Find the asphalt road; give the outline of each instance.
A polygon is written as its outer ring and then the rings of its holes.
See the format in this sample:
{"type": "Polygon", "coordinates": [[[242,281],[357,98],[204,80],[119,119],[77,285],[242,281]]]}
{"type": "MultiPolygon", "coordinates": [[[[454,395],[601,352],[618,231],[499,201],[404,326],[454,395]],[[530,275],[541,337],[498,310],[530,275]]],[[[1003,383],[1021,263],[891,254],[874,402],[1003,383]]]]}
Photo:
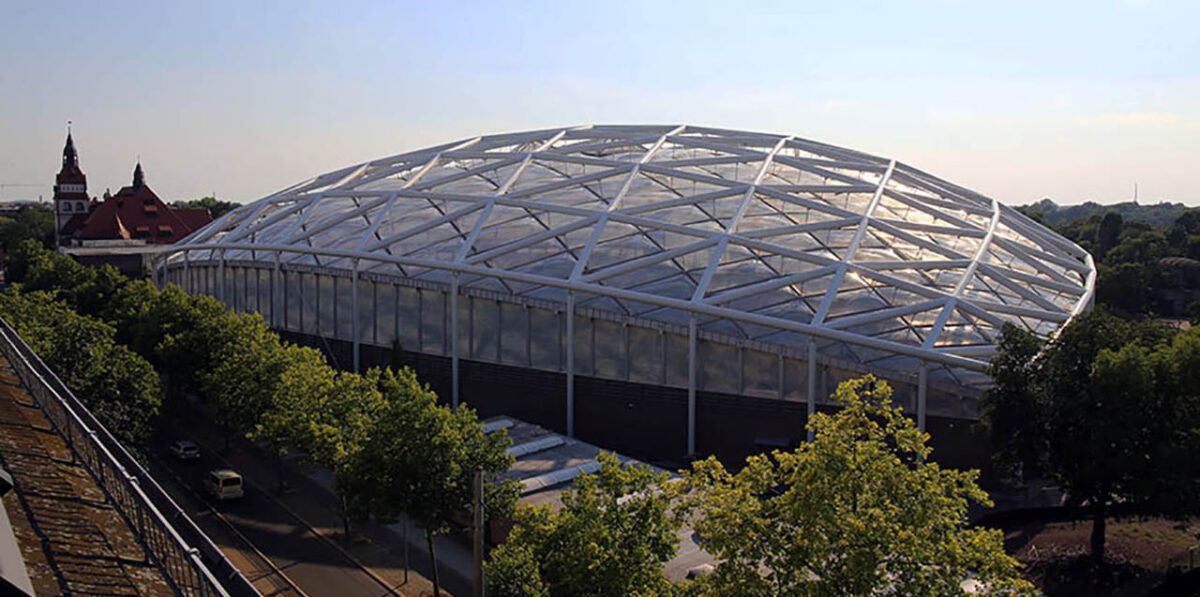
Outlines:
{"type": "Polygon", "coordinates": [[[322,539],[300,524],[267,495],[251,484],[246,484],[244,498],[220,502],[204,494],[201,482],[208,470],[225,467],[220,460],[202,449],[200,460],[180,461],[169,452],[167,438],[157,438],[153,444],[150,472],[214,541],[240,569],[244,564],[252,569],[242,571],[264,594],[294,595],[299,594],[260,561],[255,553],[211,515],[209,505],[216,511],[304,593],[310,596],[334,595],[339,597],[374,596],[392,594],[322,539]]]}

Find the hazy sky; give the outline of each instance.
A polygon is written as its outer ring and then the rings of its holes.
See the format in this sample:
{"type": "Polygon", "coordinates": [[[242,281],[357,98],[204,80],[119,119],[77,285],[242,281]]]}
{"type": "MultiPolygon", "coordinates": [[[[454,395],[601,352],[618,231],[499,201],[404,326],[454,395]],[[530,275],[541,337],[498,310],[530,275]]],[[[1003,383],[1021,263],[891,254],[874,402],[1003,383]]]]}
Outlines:
{"type": "Polygon", "coordinates": [[[684,123],[792,134],[895,158],[1012,204],[1050,197],[1061,203],[1126,201],[1137,181],[1143,202],[1166,200],[1200,205],[1195,173],[1200,154],[1200,3],[1156,1],[1029,2],[950,0],[935,2],[613,2],[570,0],[543,2],[324,3],[237,1],[73,2],[0,0],[0,184],[35,183],[45,186],[0,188],[0,200],[49,195],[70,118],[92,194],[127,184],[139,153],[150,184],[165,199],[192,198],[215,192],[220,198],[246,202],[308,177],[354,163],[477,134],[589,123],[684,123]]]}

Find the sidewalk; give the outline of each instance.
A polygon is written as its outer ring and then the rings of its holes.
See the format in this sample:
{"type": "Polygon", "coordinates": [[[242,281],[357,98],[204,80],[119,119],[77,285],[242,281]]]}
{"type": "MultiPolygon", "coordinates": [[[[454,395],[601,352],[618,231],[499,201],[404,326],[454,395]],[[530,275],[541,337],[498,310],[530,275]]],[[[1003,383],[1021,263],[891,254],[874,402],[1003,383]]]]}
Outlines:
{"type": "MultiPolygon", "coordinates": [[[[222,458],[245,476],[247,483],[256,485],[318,534],[332,542],[380,581],[381,595],[389,588],[397,594],[413,597],[432,595],[432,576],[423,530],[404,519],[385,526],[373,522],[352,526],[352,543],[346,545],[337,499],[331,488],[332,474],[326,470],[303,471],[294,453],[285,457],[283,475],[287,490],[283,497],[278,494],[279,467],[273,457],[244,438],[232,436],[228,454],[219,452],[224,445],[224,433],[199,406],[194,406],[185,423],[177,420],[170,422],[186,429],[187,436],[222,458]],[[406,547],[410,567],[406,583],[405,578],[406,547]],[[410,524],[407,545],[405,539],[405,524],[410,524]]],[[[471,573],[472,555],[467,544],[446,536],[435,538],[435,549],[439,565],[439,576],[442,593],[446,595],[468,595],[471,591],[471,573]]]]}

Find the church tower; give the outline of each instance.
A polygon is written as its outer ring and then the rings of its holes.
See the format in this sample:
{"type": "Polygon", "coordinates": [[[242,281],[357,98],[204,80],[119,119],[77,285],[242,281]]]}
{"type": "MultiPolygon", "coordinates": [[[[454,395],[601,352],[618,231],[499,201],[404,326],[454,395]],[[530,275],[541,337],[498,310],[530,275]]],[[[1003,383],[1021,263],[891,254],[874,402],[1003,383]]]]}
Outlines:
{"type": "Polygon", "coordinates": [[[55,208],[56,224],[56,236],[73,216],[80,213],[85,213],[89,210],[86,182],[86,177],[79,166],[77,153],[69,130],[63,152],[62,167],[56,178],[53,200],[55,208]]]}

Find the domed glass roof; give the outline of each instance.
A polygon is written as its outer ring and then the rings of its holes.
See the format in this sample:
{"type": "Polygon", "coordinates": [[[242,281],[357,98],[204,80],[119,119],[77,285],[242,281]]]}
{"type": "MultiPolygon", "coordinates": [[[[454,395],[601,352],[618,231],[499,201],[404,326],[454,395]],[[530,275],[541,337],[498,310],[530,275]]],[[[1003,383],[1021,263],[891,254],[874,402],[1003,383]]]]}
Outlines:
{"type": "Polygon", "coordinates": [[[188,251],[190,259],[221,258],[326,267],[447,284],[563,303],[571,290],[578,304],[640,319],[679,324],[696,315],[701,331],[765,343],[798,346],[815,337],[822,342],[822,353],[859,362],[898,366],[917,358],[978,372],[984,369],[1006,320],[1046,337],[1091,303],[1095,278],[1094,262],[1084,250],[1001,203],[893,160],[791,136],[670,125],[664,126],[591,126],[483,136],[371,161],[318,176],[235,210],[171,248],[173,261],[188,251]]]}

